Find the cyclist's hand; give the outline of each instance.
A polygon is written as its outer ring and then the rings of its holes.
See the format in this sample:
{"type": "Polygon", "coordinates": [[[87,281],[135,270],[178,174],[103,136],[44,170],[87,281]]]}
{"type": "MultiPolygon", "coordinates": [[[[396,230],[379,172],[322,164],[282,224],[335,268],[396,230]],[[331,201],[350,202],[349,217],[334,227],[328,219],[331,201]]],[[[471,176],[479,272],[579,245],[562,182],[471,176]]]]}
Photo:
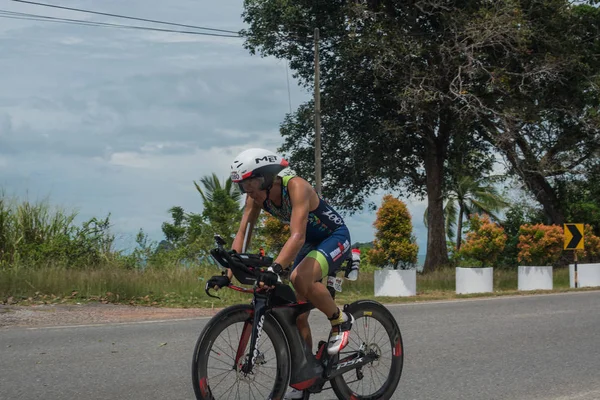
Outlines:
{"type": "Polygon", "coordinates": [[[259,283],[259,287],[263,287],[266,286],[270,288],[274,288],[274,286],[278,281],[278,275],[272,272],[266,272],[260,273],[258,281],[259,283]]]}
{"type": "Polygon", "coordinates": [[[207,282],[206,285],[206,289],[213,288],[211,289],[217,290],[221,289],[221,288],[229,285],[230,284],[230,280],[228,276],[224,275],[219,275],[211,277],[207,282]]]}
{"type": "Polygon", "coordinates": [[[267,271],[260,274],[258,279],[259,287],[263,287],[266,286],[270,288],[274,288],[276,283],[278,282],[279,278],[285,271],[280,264],[274,263],[269,267],[267,271]]]}

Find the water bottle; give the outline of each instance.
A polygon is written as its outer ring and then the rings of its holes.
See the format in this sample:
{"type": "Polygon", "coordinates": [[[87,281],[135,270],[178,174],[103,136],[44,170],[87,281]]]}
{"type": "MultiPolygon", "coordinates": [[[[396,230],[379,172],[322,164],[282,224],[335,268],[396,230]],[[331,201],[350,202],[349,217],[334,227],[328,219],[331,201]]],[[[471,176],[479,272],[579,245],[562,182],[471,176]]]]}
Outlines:
{"type": "Polygon", "coordinates": [[[358,249],[352,249],[351,256],[351,263],[350,270],[347,274],[346,278],[349,280],[353,281],[357,280],[358,276],[360,261],[360,250],[358,249]]]}

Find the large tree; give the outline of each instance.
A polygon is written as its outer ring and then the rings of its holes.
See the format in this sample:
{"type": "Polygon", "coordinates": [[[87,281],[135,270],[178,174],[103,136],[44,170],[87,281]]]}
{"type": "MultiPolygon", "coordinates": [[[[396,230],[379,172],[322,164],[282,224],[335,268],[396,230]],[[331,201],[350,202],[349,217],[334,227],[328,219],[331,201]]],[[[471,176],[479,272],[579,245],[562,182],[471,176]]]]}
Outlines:
{"type": "MultiPolygon", "coordinates": [[[[280,0],[246,0],[243,18],[249,25],[245,46],[251,51],[288,59],[296,77],[310,89],[314,76],[312,35],[314,28],[320,28],[323,149],[323,193],[349,210],[362,208],[364,196],[383,186],[388,190],[397,190],[405,194],[428,194],[428,238],[425,271],[447,262],[443,208],[443,185],[448,154],[455,145],[478,147],[483,139],[500,147],[509,159],[511,146],[521,138],[521,120],[536,128],[549,118],[538,105],[542,95],[569,104],[565,93],[552,93],[551,88],[558,88],[567,71],[552,57],[543,58],[545,53],[562,54],[569,51],[568,46],[589,31],[590,22],[572,39],[561,41],[560,34],[554,34],[551,41],[544,42],[544,33],[577,22],[567,0],[495,1],[463,1],[417,0],[406,2],[387,0],[348,1],[280,0]],[[541,55],[531,43],[546,43],[541,55]],[[534,110],[527,119],[521,117],[526,110],[534,110]]],[[[281,129],[285,142],[282,150],[289,152],[296,170],[313,175],[314,144],[312,102],[308,102],[286,118],[281,129]]],[[[577,85],[569,94],[581,93],[583,85],[577,85]]],[[[523,174],[528,184],[534,180],[523,174]]]]}
{"type": "MultiPolygon", "coordinates": [[[[529,31],[525,52],[513,52],[511,62],[502,67],[488,68],[486,72],[489,82],[487,92],[473,90],[473,95],[481,100],[484,112],[497,116],[488,138],[504,155],[510,167],[510,172],[520,177],[531,193],[542,206],[548,223],[562,224],[569,212],[558,188],[560,181],[578,179],[577,175],[586,174],[586,165],[599,157],[597,150],[600,146],[600,118],[598,114],[600,103],[600,57],[600,11],[595,7],[584,5],[573,6],[566,0],[530,1],[520,1],[521,6],[518,11],[527,25],[523,27],[529,31]]],[[[498,65],[491,59],[488,64],[498,65]]]]}
{"type": "MultiPolygon", "coordinates": [[[[481,123],[475,118],[472,107],[456,99],[463,93],[463,81],[479,82],[470,60],[459,46],[477,37],[480,46],[468,50],[479,53],[495,43],[497,30],[509,31],[511,38],[521,36],[515,23],[503,28],[507,21],[518,19],[512,12],[512,7],[496,8],[488,2],[464,2],[454,7],[446,7],[444,2],[427,0],[407,2],[379,1],[356,2],[303,0],[294,2],[281,0],[260,1],[245,0],[244,20],[249,24],[246,45],[251,51],[288,59],[298,78],[309,87],[313,79],[312,46],[311,36],[314,28],[319,27],[322,36],[320,56],[321,60],[323,119],[323,172],[324,194],[347,209],[354,210],[362,206],[364,196],[383,186],[407,194],[427,195],[429,212],[426,271],[448,262],[445,239],[442,185],[445,173],[444,165],[453,142],[476,142],[481,138],[477,133],[481,123]],[[487,7],[493,14],[479,13],[478,7],[487,7]]],[[[287,118],[281,130],[286,139],[283,149],[291,152],[294,167],[305,173],[311,171],[313,144],[311,102],[287,118]]]]}

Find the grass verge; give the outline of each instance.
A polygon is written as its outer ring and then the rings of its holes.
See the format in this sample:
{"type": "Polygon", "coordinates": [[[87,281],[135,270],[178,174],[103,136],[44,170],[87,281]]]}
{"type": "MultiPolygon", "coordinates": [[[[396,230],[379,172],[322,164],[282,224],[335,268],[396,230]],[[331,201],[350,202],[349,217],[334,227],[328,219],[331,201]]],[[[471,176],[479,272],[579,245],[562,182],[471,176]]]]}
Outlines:
{"type": "MultiPolygon", "coordinates": [[[[111,268],[75,270],[58,267],[48,267],[40,269],[20,269],[0,270],[0,301],[4,304],[32,305],[39,304],[83,303],[94,302],[165,307],[196,307],[219,308],[234,304],[249,302],[250,295],[228,290],[222,290],[217,293],[221,300],[208,297],[204,292],[205,280],[218,272],[214,267],[177,268],[140,271],[111,268]]],[[[558,268],[554,270],[554,289],[550,291],[517,291],[517,270],[495,270],[494,275],[494,293],[459,295],[455,293],[455,269],[439,269],[433,273],[417,275],[417,295],[410,297],[374,297],[373,273],[361,273],[358,281],[344,281],[343,292],[336,295],[337,303],[346,303],[361,299],[375,299],[383,303],[399,303],[481,297],[489,297],[589,290],[589,289],[570,289],[569,284],[569,273],[567,268],[558,268]]]]}

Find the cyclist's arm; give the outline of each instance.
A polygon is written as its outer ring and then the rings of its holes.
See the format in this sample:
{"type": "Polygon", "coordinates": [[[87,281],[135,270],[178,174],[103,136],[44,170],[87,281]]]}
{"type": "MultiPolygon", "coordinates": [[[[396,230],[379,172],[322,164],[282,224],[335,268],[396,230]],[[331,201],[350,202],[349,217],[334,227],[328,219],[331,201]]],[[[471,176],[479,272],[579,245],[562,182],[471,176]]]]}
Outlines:
{"type": "MultiPolygon", "coordinates": [[[[246,249],[249,248],[254,227],[262,208],[251,198],[247,195],[246,203],[240,225],[232,245],[232,249],[239,253],[241,253],[248,223],[250,224],[246,246],[246,249]]],[[[228,270],[228,275],[231,279],[232,274],[230,270],[228,270]]]]}
{"type": "Polygon", "coordinates": [[[312,188],[307,182],[300,179],[291,179],[288,185],[291,203],[292,203],[292,211],[290,223],[290,235],[276,259],[275,262],[280,264],[284,268],[288,268],[301,249],[305,241],[306,229],[307,222],[310,205],[310,198],[312,192],[312,188]]]}

